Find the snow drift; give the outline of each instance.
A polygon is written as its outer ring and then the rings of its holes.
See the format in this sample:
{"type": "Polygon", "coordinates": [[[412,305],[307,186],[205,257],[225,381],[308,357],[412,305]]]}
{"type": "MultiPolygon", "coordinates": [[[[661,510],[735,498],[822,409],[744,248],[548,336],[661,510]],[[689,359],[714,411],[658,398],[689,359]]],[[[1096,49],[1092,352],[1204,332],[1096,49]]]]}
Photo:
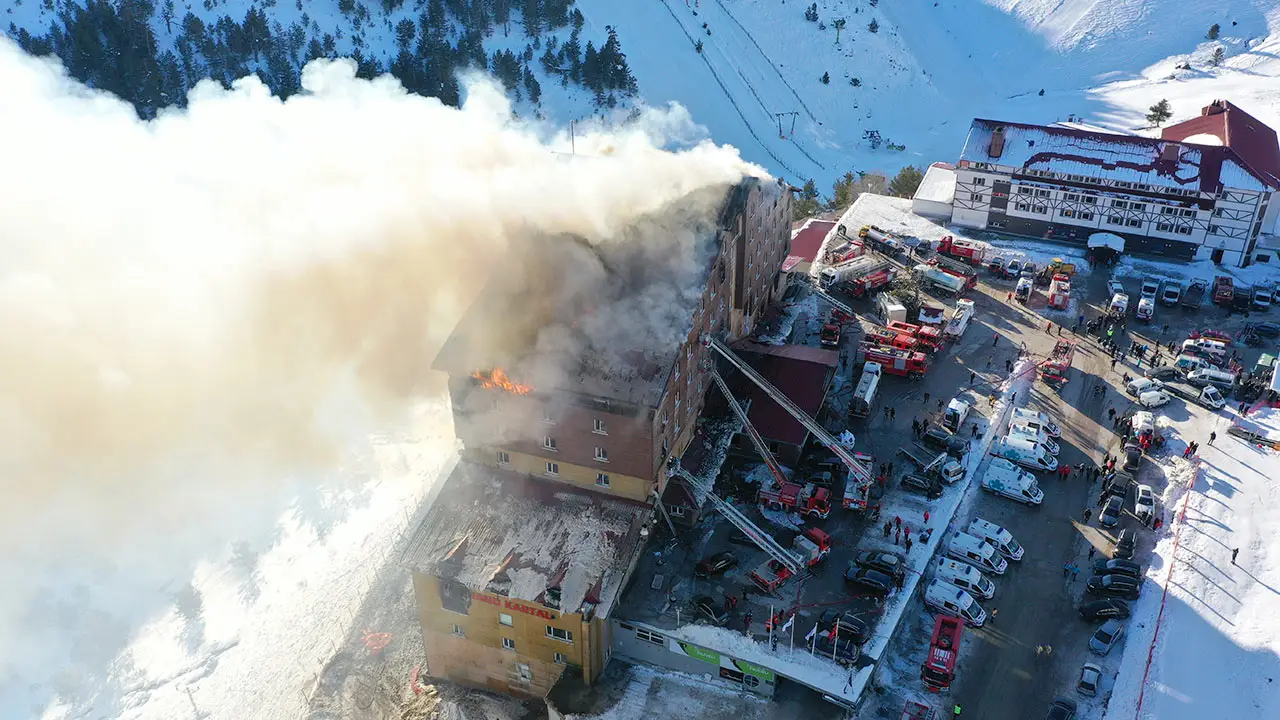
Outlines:
{"type": "MultiPolygon", "coordinates": [[[[427,368],[458,316],[488,281],[552,293],[551,304],[574,303],[599,292],[598,327],[621,328],[639,338],[669,337],[672,318],[689,319],[688,293],[654,278],[688,279],[727,185],[763,173],[728,148],[693,142],[699,132],[680,109],[645,113],[622,129],[579,128],[574,157],[564,132],[515,120],[499,88],[473,77],[462,110],[408,94],[392,79],[358,80],[350,61],[314,62],[303,72],[304,93],[282,102],[251,76],[227,91],[209,82],[194,89],[188,109],[141,123],[126,104],[69,80],[57,64],[27,57],[0,37],[0,132],[9,142],[0,176],[0,246],[7,261],[0,271],[0,487],[6,499],[0,512],[0,569],[10,581],[0,602],[0,699],[38,687],[52,676],[105,667],[135,628],[140,599],[159,595],[206,553],[248,533],[266,537],[288,500],[289,476],[336,468],[351,440],[401,420],[413,402],[442,388],[427,368]]],[[[542,331],[510,323],[494,334],[542,331]]]]}

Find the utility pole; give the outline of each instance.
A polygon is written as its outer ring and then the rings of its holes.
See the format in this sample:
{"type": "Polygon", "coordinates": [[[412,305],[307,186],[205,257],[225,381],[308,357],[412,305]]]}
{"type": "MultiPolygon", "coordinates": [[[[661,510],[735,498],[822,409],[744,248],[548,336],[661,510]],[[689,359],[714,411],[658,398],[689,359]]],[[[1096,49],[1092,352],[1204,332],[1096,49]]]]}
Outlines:
{"type": "Polygon", "coordinates": [[[799,113],[795,111],[785,112],[775,113],[775,117],[777,118],[779,125],[779,137],[782,139],[788,139],[789,136],[794,134],[796,118],[799,113]],[[783,131],[783,118],[787,116],[791,116],[790,133],[788,134],[783,131]]]}
{"type": "Polygon", "coordinates": [[[575,121],[571,119],[570,123],[571,143],[571,155],[576,155],[575,125],[575,121]]]}

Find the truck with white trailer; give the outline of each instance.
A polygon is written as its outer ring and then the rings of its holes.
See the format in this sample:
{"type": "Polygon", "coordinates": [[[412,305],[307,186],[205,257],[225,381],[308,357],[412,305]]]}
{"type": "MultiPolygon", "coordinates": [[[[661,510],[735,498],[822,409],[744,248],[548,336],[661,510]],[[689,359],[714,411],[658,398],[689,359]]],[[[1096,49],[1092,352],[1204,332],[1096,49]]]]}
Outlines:
{"type": "Polygon", "coordinates": [[[869,361],[864,364],[862,373],[849,404],[849,415],[856,418],[863,418],[868,416],[875,398],[882,375],[882,366],[877,362],[869,361]]]}

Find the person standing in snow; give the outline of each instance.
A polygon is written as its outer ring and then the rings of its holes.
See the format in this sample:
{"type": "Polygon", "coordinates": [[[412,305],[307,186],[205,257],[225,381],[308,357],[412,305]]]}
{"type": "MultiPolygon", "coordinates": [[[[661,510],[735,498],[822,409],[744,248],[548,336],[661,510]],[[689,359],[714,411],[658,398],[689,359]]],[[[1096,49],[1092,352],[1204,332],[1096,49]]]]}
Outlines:
{"type": "Polygon", "coordinates": [[[1214,441],[1216,438],[1216,431],[1212,431],[1209,436],[1209,440],[1207,444],[1212,447],[1214,441]]]}
{"type": "Polygon", "coordinates": [[[1231,552],[1231,561],[1233,565],[1236,564],[1237,556],[1238,556],[1239,548],[1234,548],[1231,552]]]}

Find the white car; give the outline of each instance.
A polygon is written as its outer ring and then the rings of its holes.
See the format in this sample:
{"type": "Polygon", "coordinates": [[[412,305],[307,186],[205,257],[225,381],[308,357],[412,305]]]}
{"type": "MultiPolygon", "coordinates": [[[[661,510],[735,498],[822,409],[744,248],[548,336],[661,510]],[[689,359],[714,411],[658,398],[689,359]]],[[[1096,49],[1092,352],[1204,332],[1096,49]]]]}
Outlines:
{"type": "Polygon", "coordinates": [[[1152,390],[1163,390],[1163,385],[1160,381],[1145,377],[1141,377],[1131,380],[1126,386],[1126,390],[1130,395],[1139,396],[1145,392],[1152,390]]]}
{"type": "Polygon", "coordinates": [[[1134,514],[1146,524],[1154,514],[1155,510],[1155,501],[1153,489],[1147,485],[1138,485],[1136,490],[1134,514]]]}
{"type": "Polygon", "coordinates": [[[1128,294],[1118,293],[1112,297],[1110,305],[1110,310],[1113,314],[1124,315],[1127,311],[1129,300],[1128,294]]]}
{"type": "Polygon", "coordinates": [[[1150,408],[1156,408],[1168,403],[1171,396],[1162,390],[1149,390],[1138,395],[1138,401],[1143,407],[1150,408]]]}
{"type": "Polygon", "coordinates": [[[1124,294],[1125,290],[1123,284],[1116,280],[1110,280],[1107,284],[1109,294],[1113,296],[1120,294],[1124,294]]]}

